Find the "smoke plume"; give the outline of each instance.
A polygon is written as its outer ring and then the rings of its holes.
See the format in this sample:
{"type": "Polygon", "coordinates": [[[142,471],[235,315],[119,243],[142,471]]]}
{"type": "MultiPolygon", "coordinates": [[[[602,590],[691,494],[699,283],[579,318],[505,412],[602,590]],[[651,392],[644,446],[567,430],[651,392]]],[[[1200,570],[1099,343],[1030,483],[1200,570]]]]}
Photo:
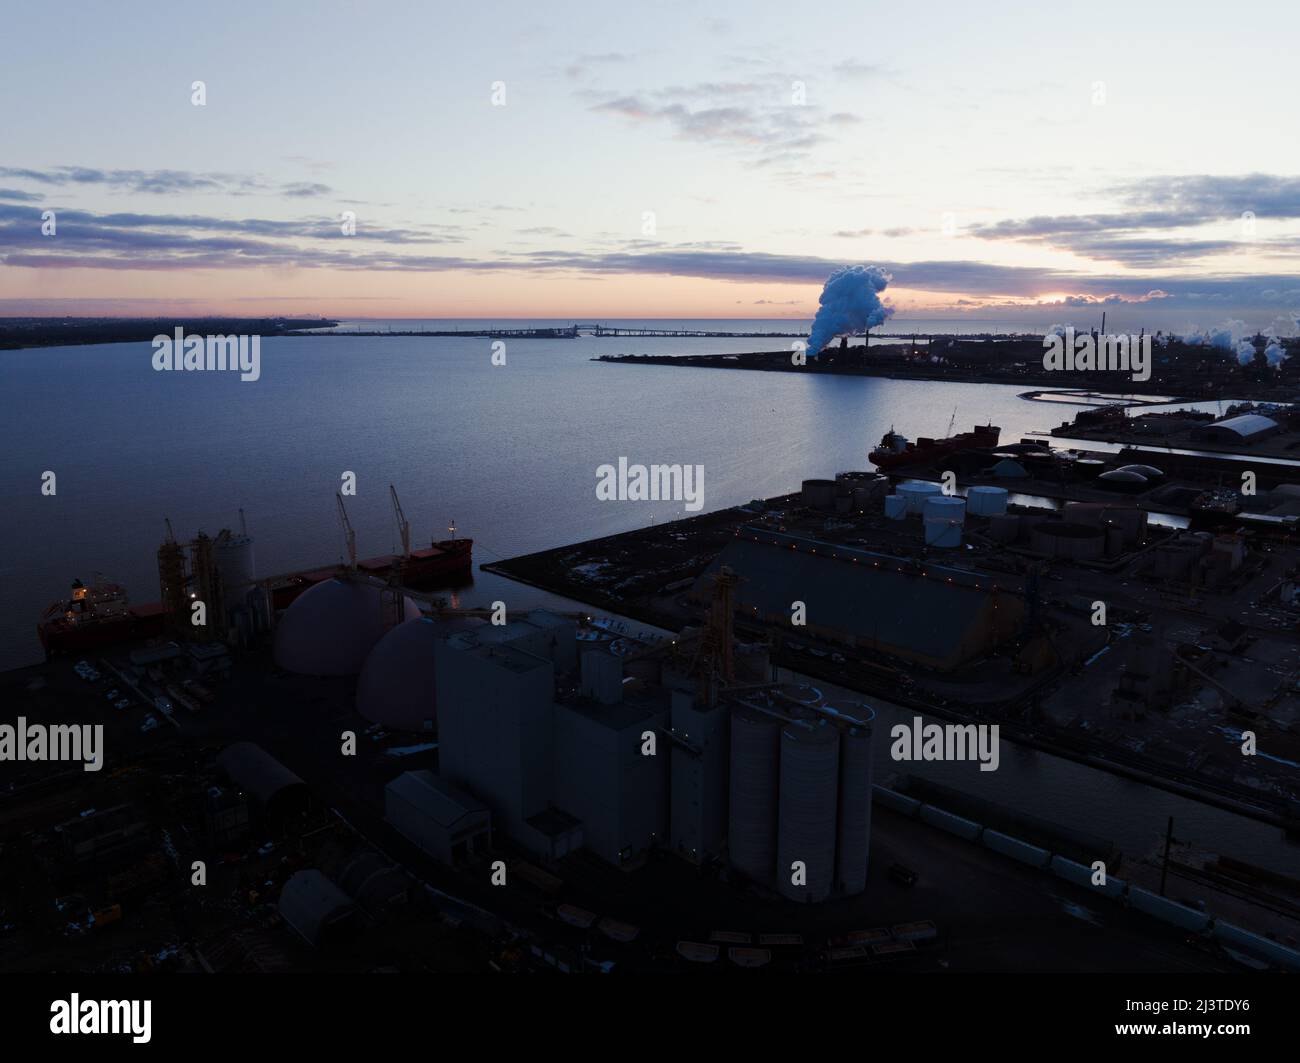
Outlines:
{"type": "Polygon", "coordinates": [[[818,354],[836,335],[861,332],[881,324],[893,314],[893,309],[882,304],[879,295],[893,278],[879,267],[855,265],[837,269],[828,279],[819,300],[820,307],[813,322],[807,346],[807,353],[811,356],[818,354]]]}

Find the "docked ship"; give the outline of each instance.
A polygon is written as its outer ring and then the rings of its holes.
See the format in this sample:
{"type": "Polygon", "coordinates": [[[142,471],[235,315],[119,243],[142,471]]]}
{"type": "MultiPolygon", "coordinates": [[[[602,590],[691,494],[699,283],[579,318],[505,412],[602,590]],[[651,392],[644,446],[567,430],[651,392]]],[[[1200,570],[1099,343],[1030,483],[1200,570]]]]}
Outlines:
{"type": "Polygon", "coordinates": [[[98,577],[89,587],[78,579],[73,581],[70,597],[50,604],[38,620],[37,632],[47,656],[67,652],[77,652],[129,640],[149,638],[163,631],[163,608],[161,602],[132,607],[124,586],[98,577]]]}
{"type": "Polygon", "coordinates": [[[472,567],[473,539],[457,537],[454,521],[448,529],[453,538],[431,541],[427,548],[410,548],[410,529],[394,490],[390,490],[402,540],[402,552],[363,559],[356,558],[356,538],[339,497],[338,506],[348,550],[347,566],[327,565],[260,579],[254,575],[253,542],[243,525],[243,510],[238,534],[224,528],[214,539],[202,534],[186,545],[177,541],[168,522],[166,538],[158,552],[159,575],[164,601],[132,607],[124,587],[100,578],[89,587],[75,580],[70,598],[50,604],[38,620],[37,631],[47,656],[153,637],[164,632],[169,608],[174,616],[188,607],[187,598],[221,602],[222,622],[241,623],[234,613],[246,612],[244,627],[252,629],[271,620],[270,612],[285,609],[305,591],[350,569],[416,590],[428,590],[462,581],[472,567]]]}
{"type": "Polygon", "coordinates": [[[870,462],[883,470],[927,462],[958,451],[996,448],[1000,437],[1000,427],[989,425],[977,426],[973,430],[941,439],[920,437],[913,443],[892,429],[883,436],[879,445],[868,454],[870,462]]]}
{"type": "MultiPolygon", "coordinates": [[[[428,548],[410,550],[408,554],[393,554],[357,560],[357,569],[379,577],[386,577],[396,572],[399,583],[417,589],[428,589],[451,581],[471,570],[473,539],[457,538],[432,542],[428,548]]],[[[276,611],[285,608],[310,587],[334,577],[338,572],[338,566],[326,566],[321,568],[289,574],[273,582],[270,587],[272,604],[276,611]]]]}

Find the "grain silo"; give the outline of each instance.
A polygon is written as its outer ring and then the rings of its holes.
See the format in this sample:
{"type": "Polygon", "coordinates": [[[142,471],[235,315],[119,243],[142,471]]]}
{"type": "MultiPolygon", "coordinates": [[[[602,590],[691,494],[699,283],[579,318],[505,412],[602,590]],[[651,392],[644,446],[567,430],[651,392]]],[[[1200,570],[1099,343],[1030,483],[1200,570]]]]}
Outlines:
{"type": "Polygon", "coordinates": [[[871,829],[872,785],[872,761],[875,721],[875,712],[868,705],[852,705],[841,714],[857,721],[848,725],[840,736],[838,819],[835,887],[837,892],[851,895],[862,892],[866,887],[871,829]]]}
{"type": "Polygon", "coordinates": [[[732,714],[731,729],[728,848],[731,866],[751,878],[762,883],[771,883],[775,864],[782,718],[754,706],[742,703],[732,714]]]}
{"type": "Polygon", "coordinates": [[[834,883],[839,762],[839,729],[824,719],[790,722],[781,730],[780,785],[777,846],[776,887],[783,896],[795,901],[820,902],[830,895],[834,883]]]}

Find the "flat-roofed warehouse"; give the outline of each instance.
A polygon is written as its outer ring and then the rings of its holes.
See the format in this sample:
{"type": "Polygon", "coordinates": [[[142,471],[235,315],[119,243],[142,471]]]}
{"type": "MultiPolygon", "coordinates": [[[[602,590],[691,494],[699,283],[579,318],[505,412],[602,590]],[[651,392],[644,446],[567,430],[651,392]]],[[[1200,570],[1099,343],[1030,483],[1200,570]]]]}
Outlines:
{"type": "Polygon", "coordinates": [[[1281,431],[1281,425],[1271,418],[1258,414],[1248,413],[1215,422],[1193,431],[1193,437],[1201,441],[1233,445],[1247,445],[1268,437],[1281,431]]]}
{"type": "Polygon", "coordinates": [[[734,593],[739,612],[789,629],[794,602],[805,603],[806,634],[888,654],[936,670],[949,671],[986,653],[1019,631],[1026,608],[1018,587],[1005,587],[996,577],[944,566],[924,564],[825,542],[745,526],[696,581],[690,596],[704,602],[712,598],[714,577],[723,565],[741,576],[734,593]]]}

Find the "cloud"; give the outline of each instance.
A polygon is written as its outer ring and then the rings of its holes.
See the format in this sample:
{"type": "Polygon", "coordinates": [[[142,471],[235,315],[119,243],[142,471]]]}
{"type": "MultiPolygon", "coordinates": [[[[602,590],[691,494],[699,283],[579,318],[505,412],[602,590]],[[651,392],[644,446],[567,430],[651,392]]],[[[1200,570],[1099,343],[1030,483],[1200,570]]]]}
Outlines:
{"type": "Polygon", "coordinates": [[[276,186],[256,175],[215,172],[197,172],[173,170],[113,170],[76,166],[60,166],[44,170],[24,168],[0,167],[0,176],[56,187],[83,186],[97,186],[130,193],[156,195],[217,192],[236,195],[275,194],[297,197],[329,194],[333,190],[324,184],[299,182],[276,186]]]}
{"type": "Polygon", "coordinates": [[[812,150],[830,141],[826,130],[854,125],[860,119],[844,111],[828,115],[820,106],[794,103],[794,77],[772,74],[756,80],[707,82],[618,95],[589,95],[589,109],[596,113],[612,115],[634,124],[665,127],[675,139],[732,150],[757,165],[794,165],[805,161],[812,150]]]}
{"type": "Polygon", "coordinates": [[[596,54],[583,54],[576,57],[565,69],[566,75],[570,78],[577,79],[585,76],[591,72],[590,68],[594,66],[624,63],[633,57],[622,53],[608,52],[596,54]]]}
{"type": "Polygon", "coordinates": [[[1190,229],[1236,221],[1249,211],[1259,219],[1300,219],[1300,178],[1252,174],[1239,176],[1159,176],[1115,186],[1110,191],[1131,208],[1126,211],[1072,215],[1042,215],[1021,219],[1010,219],[967,227],[964,233],[981,239],[1017,241],[1062,249],[1090,259],[1120,263],[1135,268],[1156,268],[1170,263],[1244,252],[1289,255],[1300,253],[1294,238],[1225,239],[1220,228],[1212,238],[1156,237],[1150,234],[1163,230],[1190,229]]]}

